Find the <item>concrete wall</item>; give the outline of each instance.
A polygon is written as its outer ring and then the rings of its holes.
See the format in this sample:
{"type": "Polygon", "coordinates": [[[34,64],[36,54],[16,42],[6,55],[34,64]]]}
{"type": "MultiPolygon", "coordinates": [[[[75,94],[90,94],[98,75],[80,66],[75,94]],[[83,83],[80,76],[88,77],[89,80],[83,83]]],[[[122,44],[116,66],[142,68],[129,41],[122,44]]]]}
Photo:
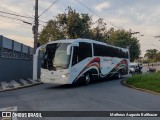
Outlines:
{"type": "Polygon", "coordinates": [[[32,72],[33,74],[32,69],[33,64],[32,60],[28,60],[12,59],[4,58],[0,58],[0,81],[6,81],[26,78],[32,78],[32,72]]]}
{"type": "MultiPolygon", "coordinates": [[[[33,48],[30,47],[17,42],[8,38],[1,36],[0,37],[0,82],[3,81],[7,81],[19,79],[32,78],[33,70],[32,71],[33,67],[33,48]]],[[[38,77],[40,77],[40,69],[41,61],[39,58],[38,69],[38,77]]]]}

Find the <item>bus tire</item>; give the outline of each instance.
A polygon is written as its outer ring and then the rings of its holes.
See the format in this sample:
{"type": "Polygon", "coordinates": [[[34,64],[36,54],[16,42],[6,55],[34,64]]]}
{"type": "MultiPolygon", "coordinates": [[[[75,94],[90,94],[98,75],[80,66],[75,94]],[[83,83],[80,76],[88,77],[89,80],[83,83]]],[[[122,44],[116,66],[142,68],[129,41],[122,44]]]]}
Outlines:
{"type": "Polygon", "coordinates": [[[90,73],[86,73],[84,78],[85,80],[84,81],[84,85],[89,85],[91,81],[91,74],[90,73]]]}
{"type": "Polygon", "coordinates": [[[117,74],[117,79],[119,79],[123,76],[121,76],[121,71],[119,70],[117,74]]]}

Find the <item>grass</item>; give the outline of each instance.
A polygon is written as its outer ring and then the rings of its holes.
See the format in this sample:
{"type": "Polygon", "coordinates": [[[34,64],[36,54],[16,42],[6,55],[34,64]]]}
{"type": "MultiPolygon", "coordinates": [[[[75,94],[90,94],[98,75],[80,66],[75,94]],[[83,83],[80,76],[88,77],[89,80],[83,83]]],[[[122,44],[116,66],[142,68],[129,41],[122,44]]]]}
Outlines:
{"type": "Polygon", "coordinates": [[[160,93],[160,72],[155,73],[151,74],[136,75],[129,78],[127,78],[126,83],[129,85],[131,85],[137,88],[141,88],[143,89],[152,91],[160,93]]]}

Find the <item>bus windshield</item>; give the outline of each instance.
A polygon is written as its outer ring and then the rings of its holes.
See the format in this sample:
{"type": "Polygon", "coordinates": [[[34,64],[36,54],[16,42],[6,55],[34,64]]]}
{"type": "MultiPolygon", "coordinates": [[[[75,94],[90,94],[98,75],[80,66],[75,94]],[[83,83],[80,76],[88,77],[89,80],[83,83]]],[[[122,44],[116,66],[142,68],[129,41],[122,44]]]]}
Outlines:
{"type": "Polygon", "coordinates": [[[67,69],[69,67],[70,55],[67,55],[67,46],[71,43],[54,43],[52,44],[48,44],[46,47],[46,52],[45,52],[41,67],[45,69],[53,70],[62,69],[67,69]]]}

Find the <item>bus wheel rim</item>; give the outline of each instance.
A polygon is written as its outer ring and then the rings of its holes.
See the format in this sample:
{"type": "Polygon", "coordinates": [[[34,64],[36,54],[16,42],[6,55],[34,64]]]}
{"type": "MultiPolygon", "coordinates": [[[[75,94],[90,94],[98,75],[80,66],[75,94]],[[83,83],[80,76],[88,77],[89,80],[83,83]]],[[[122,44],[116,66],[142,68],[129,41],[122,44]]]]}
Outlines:
{"type": "Polygon", "coordinates": [[[90,81],[90,77],[88,73],[86,76],[86,83],[88,84],[90,81]]]}

